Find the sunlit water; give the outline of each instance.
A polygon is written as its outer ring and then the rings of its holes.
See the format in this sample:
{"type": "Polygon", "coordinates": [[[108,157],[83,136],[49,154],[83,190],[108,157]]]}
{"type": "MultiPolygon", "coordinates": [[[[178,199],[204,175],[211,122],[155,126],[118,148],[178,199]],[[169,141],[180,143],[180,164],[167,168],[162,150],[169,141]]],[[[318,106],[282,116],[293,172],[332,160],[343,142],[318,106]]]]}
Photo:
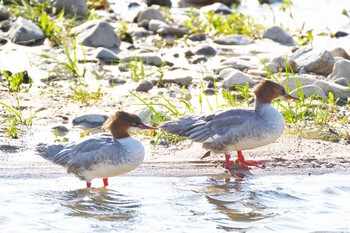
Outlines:
{"type": "MultiPolygon", "coordinates": [[[[217,180],[207,177],[189,177],[185,178],[171,177],[120,177],[111,179],[109,189],[89,189],[83,188],[84,183],[71,176],[67,176],[56,178],[0,179],[1,184],[0,195],[0,232],[159,232],[313,232],[350,232],[350,175],[328,174],[330,175],[308,176],[296,175],[251,177],[240,181],[232,180],[228,183],[223,180],[217,180]]],[[[92,185],[101,185],[103,181],[97,180],[92,185]]]]}

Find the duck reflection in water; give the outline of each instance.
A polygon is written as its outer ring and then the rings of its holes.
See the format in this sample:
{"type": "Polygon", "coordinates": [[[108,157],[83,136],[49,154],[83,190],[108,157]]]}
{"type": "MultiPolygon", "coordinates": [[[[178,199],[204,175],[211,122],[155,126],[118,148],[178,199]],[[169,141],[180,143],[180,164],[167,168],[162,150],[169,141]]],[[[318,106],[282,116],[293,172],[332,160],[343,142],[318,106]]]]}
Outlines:
{"type": "Polygon", "coordinates": [[[116,191],[109,189],[78,189],[78,190],[62,192],[60,194],[59,200],[62,206],[66,207],[69,216],[91,218],[107,221],[123,221],[132,222],[137,221],[137,216],[139,216],[138,210],[141,206],[139,202],[131,197],[126,196],[116,191]]]}

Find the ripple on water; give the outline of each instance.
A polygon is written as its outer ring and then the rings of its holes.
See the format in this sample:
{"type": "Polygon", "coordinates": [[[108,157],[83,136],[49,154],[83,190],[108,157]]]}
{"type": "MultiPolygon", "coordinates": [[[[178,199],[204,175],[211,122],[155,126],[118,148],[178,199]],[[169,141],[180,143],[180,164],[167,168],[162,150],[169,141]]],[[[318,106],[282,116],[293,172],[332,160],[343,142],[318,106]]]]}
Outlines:
{"type": "Polygon", "coordinates": [[[41,231],[76,232],[148,232],[151,228],[153,232],[224,232],[228,231],[247,232],[285,232],[350,231],[350,220],[345,218],[350,215],[350,204],[348,200],[350,193],[350,176],[333,174],[318,176],[275,176],[249,177],[243,180],[232,180],[228,183],[224,180],[201,177],[120,177],[111,179],[111,184],[108,189],[74,189],[84,184],[74,177],[66,176],[59,178],[46,178],[0,179],[2,186],[0,190],[0,232],[35,232],[41,231]]]}

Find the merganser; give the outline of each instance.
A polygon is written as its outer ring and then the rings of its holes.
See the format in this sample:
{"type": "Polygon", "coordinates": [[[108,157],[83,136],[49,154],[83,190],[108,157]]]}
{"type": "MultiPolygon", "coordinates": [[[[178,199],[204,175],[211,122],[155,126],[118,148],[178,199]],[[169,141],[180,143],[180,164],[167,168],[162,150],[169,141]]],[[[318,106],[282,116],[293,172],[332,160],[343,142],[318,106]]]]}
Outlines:
{"type": "Polygon", "coordinates": [[[65,144],[47,144],[41,143],[36,146],[36,151],[43,157],[66,168],[68,173],[72,173],[81,179],[86,181],[87,188],[91,187],[91,181],[95,178],[103,178],[104,187],[108,186],[108,177],[117,176],[128,172],[138,167],[144,161],[145,151],[143,144],[138,140],[129,134],[129,129],[135,127],[141,129],[148,129],[155,130],[156,128],[145,125],[137,115],[122,111],[118,111],[105,122],[102,128],[110,131],[112,135],[104,133],[92,136],[82,141],[65,144]]]}
{"type": "Polygon", "coordinates": [[[282,86],[274,82],[265,79],[256,85],[253,92],[256,98],[255,103],[255,109],[240,109],[220,110],[204,115],[199,116],[195,115],[185,116],[176,121],[165,122],[160,128],[169,133],[187,137],[196,142],[201,142],[203,147],[209,151],[201,158],[209,156],[211,151],[225,154],[225,168],[231,171],[232,169],[230,162],[230,151],[237,151],[238,157],[235,162],[241,164],[244,169],[250,169],[250,166],[263,167],[264,163],[260,161],[246,160],[241,151],[251,149],[269,144],[273,142],[280,137],[284,129],[284,120],[281,114],[275,109],[271,105],[272,100],[277,98],[299,100],[299,99],[288,94],[282,86]]]}

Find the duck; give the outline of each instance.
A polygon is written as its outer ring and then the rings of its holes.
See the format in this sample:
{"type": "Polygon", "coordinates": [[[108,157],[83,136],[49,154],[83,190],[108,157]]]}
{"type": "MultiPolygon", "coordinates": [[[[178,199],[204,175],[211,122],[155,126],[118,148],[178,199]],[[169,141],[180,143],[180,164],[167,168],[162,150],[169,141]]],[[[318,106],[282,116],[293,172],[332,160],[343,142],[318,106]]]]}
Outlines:
{"type": "Polygon", "coordinates": [[[270,80],[264,79],[255,85],[253,92],[255,96],[255,108],[251,109],[247,109],[239,108],[215,111],[207,114],[199,115],[192,115],[184,116],[174,121],[165,121],[159,128],[168,133],[186,137],[195,142],[202,143],[202,147],[208,151],[205,154],[202,158],[209,156],[211,152],[218,153],[223,153],[225,156],[225,168],[230,171],[232,170],[230,159],[231,157],[231,152],[236,151],[238,156],[234,163],[240,164],[243,169],[248,170],[254,167],[265,168],[265,163],[261,161],[246,160],[241,151],[248,150],[267,145],[275,141],[282,135],[285,126],[283,116],[271,104],[274,99],[282,99],[299,100],[299,98],[287,94],[285,88],[279,84],[270,80]]]}
{"type": "Polygon", "coordinates": [[[48,160],[65,168],[67,172],[73,174],[82,180],[86,181],[87,188],[91,188],[91,183],[94,178],[103,178],[104,187],[108,187],[108,178],[121,175],[131,171],[140,166],[144,159],[145,155],[145,149],[141,141],[131,136],[129,132],[131,129],[156,130],[157,128],[146,125],[137,115],[123,111],[117,111],[113,116],[109,117],[101,127],[111,133],[103,133],[94,135],[82,140],[64,144],[54,144],[40,143],[36,145],[35,149],[37,154],[48,160]]]}

